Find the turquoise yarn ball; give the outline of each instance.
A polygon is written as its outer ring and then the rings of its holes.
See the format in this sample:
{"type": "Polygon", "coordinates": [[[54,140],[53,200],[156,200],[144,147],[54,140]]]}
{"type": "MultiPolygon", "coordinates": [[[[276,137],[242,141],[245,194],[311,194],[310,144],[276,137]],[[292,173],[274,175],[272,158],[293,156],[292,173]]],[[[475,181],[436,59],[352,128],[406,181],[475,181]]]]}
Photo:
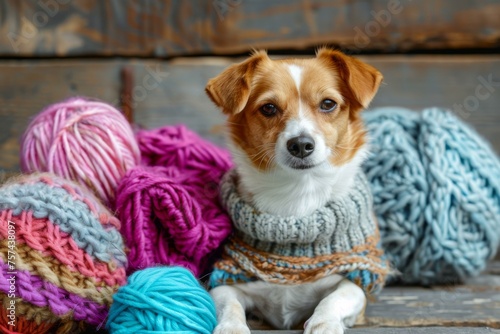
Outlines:
{"type": "Polygon", "coordinates": [[[203,288],[190,271],[181,267],[153,267],[136,272],[128,278],[128,283],[119,289],[113,297],[113,303],[110,310],[106,328],[113,334],[194,333],[211,334],[216,325],[216,314],[214,302],[208,292],[203,288]]]}
{"type": "Polygon", "coordinates": [[[369,112],[364,116],[370,139],[370,154],[363,167],[369,179],[373,193],[375,210],[379,224],[383,248],[396,269],[402,272],[398,279],[404,283],[421,284],[455,283],[480,273],[498,249],[500,240],[500,161],[487,142],[469,126],[450,112],[437,108],[426,109],[419,113],[401,108],[380,108],[369,112]]]}

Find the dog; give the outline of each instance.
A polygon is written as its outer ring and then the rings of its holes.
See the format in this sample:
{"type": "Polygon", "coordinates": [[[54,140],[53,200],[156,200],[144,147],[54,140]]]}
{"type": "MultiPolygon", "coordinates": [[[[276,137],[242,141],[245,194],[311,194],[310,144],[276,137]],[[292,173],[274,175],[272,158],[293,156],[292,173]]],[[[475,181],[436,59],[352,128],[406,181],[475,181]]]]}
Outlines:
{"type": "MultiPolygon", "coordinates": [[[[271,60],[265,51],[256,51],[245,61],[231,66],[207,83],[206,92],[211,100],[227,115],[229,145],[235,164],[237,179],[237,193],[258,211],[282,217],[307,217],[333,199],[341,200],[351,192],[363,161],[367,156],[367,137],[360,114],[373,99],[383,78],[382,74],[373,67],[359,60],[329,48],[319,48],[315,58],[271,60]]],[[[218,322],[214,334],[250,333],[246,320],[246,311],[258,312],[277,329],[290,329],[305,321],[304,330],[305,334],[340,333],[352,326],[364,310],[367,298],[362,288],[338,273],[326,275],[312,281],[305,274],[306,279],[290,284],[281,284],[258,279],[232,285],[217,286],[210,291],[216,306],[218,322]]]]}

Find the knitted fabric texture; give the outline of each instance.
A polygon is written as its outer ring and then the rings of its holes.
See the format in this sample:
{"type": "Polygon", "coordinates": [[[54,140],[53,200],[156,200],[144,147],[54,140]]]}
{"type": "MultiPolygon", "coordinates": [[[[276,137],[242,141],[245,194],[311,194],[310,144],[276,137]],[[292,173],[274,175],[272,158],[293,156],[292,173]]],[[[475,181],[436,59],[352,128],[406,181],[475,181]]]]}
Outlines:
{"type": "Polygon", "coordinates": [[[210,279],[211,287],[226,284],[259,280],[283,284],[293,284],[314,281],[328,275],[337,274],[343,275],[361,287],[368,294],[377,293],[381,288],[389,271],[388,265],[379,246],[379,235],[372,211],[372,199],[367,180],[361,172],[357,174],[353,188],[348,195],[338,199],[333,199],[323,207],[304,217],[282,217],[258,211],[239,196],[237,189],[237,176],[234,171],[227,174],[221,183],[221,199],[233,220],[236,232],[225,246],[222,260],[217,262],[210,279]]]}
{"type": "Polygon", "coordinates": [[[134,168],[126,174],[119,184],[117,195],[117,211],[123,225],[121,230],[129,251],[130,272],[148,267],[162,264],[183,266],[189,268],[196,275],[200,275],[209,266],[210,257],[231,232],[231,222],[218,200],[218,184],[222,176],[232,165],[229,155],[226,151],[202,139],[183,126],[169,126],[158,129],[138,132],[137,136],[144,166],[134,168]]]}
{"type": "Polygon", "coordinates": [[[120,223],[89,191],[73,183],[51,174],[44,173],[13,178],[0,188],[0,294],[5,314],[11,314],[11,304],[15,305],[16,318],[1,317],[0,328],[3,333],[13,333],[24,327],[29,333],[43,333],[48,330],[58,333],[77,333],[88,325],[99,326],[105,319],[112,300],[113,293],[126,282],[125,267],[127,262],[122,239],[119,233],[120,223]]]}
{"type": "Polygon", "coordinates": [[[418,113],[402,108],[382,108],[365,113],[365,122],[371,138],[370,149],[372,153],[363,165],[370,183],[374,197],[374,207],[378,220],[384,250],[394,266],[402,273],[399,277],[402,282],[422,284],[453,283],[478,274],[485,268],[488,259],[492,258],[499,246],[500,232],[500,161],[486,141],[460,119],[442,109],[430,108],[418,113]]]}

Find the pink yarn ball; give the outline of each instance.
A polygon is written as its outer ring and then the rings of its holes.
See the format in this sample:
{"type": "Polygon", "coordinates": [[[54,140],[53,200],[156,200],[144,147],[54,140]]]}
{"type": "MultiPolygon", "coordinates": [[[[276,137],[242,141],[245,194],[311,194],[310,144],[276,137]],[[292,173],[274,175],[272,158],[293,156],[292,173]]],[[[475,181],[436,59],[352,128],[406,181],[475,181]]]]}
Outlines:
{"type": "Polygon", "coordinates": [[[71,98],[62,102],[48,106],[31,121],[22,138],[21,145],[21,168],[23,172],[28,173],[37,171],[54,173],[62,177],[73,180],[93,190],[106,204],[111,205],[114,200],[117,183],[129,169],[139,164],[140,160],[140,152],[131,127],[123,115],[109,104],[84,98],[71,98]]]}
{"type": "Polygon", "coordinates": [[[218,201],[218,185],[222,176],[232,165],[228,152],[202,139],[182,126],[169,126],[148,131],[139,131],[137,135],[144,164],[150,166],[133,168],[124,177],[118,186],[116,205],[117,213],[122,223],[121,231],[129,252],[129,272],[161,264],[184,266],[193,271],[195,275],[200,275],[209,263],[210,256],[230,233],[232,229],[231,221],[218,201]]]}

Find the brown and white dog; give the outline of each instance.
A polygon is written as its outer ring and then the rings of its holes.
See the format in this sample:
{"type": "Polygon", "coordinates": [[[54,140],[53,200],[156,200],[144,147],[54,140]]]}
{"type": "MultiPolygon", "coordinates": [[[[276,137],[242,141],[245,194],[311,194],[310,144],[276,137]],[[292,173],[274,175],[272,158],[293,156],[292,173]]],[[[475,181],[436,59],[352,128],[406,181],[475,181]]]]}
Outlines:
{"type": "MultiPolygon", "coordinates": [[[[366,135],[359,112],[367,107],[375,95],[382,80],[382,75],[373,67],[338,51],[323,48],[318,50],[316,57],[311,59],[289,59],[271,60],[265,52],[259,51],[243,62],[231,66],[207,83],[206,92],[212,100],[228,117],[229,143],[239,176],[239,191],[246,200],[262,211],[284,216],[306,216],[333,198],[344,196],[349,190],[360,166],[367,154],[366,135]]],[[[292,328],[312,314],[305,324],[305,333],[343,333],[345,328],[352,326],[364,309],[366,297],[360,287],[338,275],[332,275],[311,283],[288,286],[268,283],[260,281],[230,286],[221,286],[210,291],[217,307],[218,325],[213,333],[250,333],[245,316],[245,311],[256,310],[277,328],[292,328]]]]}

